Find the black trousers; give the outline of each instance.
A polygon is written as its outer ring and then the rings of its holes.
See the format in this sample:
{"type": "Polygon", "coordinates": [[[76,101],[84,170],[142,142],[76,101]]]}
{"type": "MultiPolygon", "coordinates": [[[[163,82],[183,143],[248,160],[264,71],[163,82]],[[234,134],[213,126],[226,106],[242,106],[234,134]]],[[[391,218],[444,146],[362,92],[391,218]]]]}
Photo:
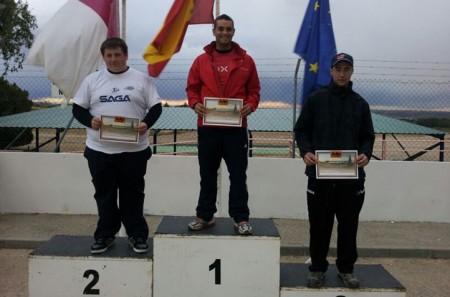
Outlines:
{"type": "Polygon", "coordinates": [[[227,128],[205,127],[198,127],[198,157],[200,169],[200,193],[198,203],[196,210],[197,216],[205,220],[210,220],[217,211],[216,205],[217,195],[217,183],[218,171],[222,158],[223,158],[227,166],[230,181],[229,198],[229,215],[237,222],[249,219],[248,196],[246,181],[247,179],[246,172],[248,164],[248,134],[246,128],[227,128]]]}
{"type": "Polygon", "coordinates": [[[340,273],[352,273],[358,257],[357,248],[357,235],[359,215],[363,205],[365,196],[364,180],[359,180],[354,182],[329,180],[318,180],[314,178],[309,178],[308,182],[307,199],[310,228],[310,246],[309,248],[311,260],[310,271],[320,271],[325,272],[329,264],[327,257],[335,216],[337,221],[337,252],[336,265],[340,273]]]}
{"type": "Polygon", "coordinates": [[[146,173],[147,163],[151,156],[151,150],[148,148],[142,151],[116,154],[107,154],[90,149],[86,147],[84,155],[87,160],[95,189],[94,197],[97,203],[98,213],[99,217],[96,230],[94,234],[95,239],[109,237],[114,237],[119,230],[122,222],[129,237],[138,238],[148,238],[149,231],[148,226],[143,214],[144,196],[144,192],[145,184],[144,177],[146,173]]]}

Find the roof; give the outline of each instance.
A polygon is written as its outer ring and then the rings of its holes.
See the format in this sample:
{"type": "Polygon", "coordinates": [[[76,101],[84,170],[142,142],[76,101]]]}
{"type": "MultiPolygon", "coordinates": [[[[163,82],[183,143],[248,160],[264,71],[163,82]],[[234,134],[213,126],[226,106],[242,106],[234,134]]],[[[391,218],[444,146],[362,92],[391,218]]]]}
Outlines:
{"type": "MultiPolygon", "coordinates": [[[[72,116],[72,109],[70,105],[67,107],[61,107],[47,108],[23,113],[0,117],[0,127],[37,128],[66,128],[72,116]]],[[[248,119],[249,129],[253,131],[280,132],[288,132],[292,131],[293,123],[293,109],[261,108],[248,119]]],[[[445,132],[373,113],[372,117],[376,134],[415,134],[439,136],[444,135],[445,132]]],[[[187,107],[165,107],[160,118],[151,129],[158,130],[196,130],[196,117],[193,110],[187,107]]],[[[69,128],[76,129],[85,128],[75,118],[69,128]]]]}

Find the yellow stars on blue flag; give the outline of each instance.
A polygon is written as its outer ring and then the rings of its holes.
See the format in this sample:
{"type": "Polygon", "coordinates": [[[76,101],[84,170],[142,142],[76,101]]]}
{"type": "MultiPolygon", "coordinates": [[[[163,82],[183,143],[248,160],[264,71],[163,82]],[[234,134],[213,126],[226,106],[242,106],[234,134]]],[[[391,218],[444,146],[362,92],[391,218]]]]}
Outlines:
{"type": "Polygon", "coordinates": [[[310,66],[310,67],[309,71],[313,72],[317,74],[319,69],[319,65],[317,62],[313,64],[309,64],[310,66]]]}
{"type": "Polygon", "coordinates": [[[336,45],[332,25],[329,0],[310,0],[302,23],[294,50],[305,62],[305,67],[303,81],[302,101],[306,100],[307,96],[312,92],[328,85],[331,80],[330,70],[332,57],[336,54],[336,45]]]}
{"type": "Polygon", "coordinates": [[[317,11],[319,9],[320,5],[319,6],[319,1],[315,1],[314,10],[315,11],[317,11]]]}

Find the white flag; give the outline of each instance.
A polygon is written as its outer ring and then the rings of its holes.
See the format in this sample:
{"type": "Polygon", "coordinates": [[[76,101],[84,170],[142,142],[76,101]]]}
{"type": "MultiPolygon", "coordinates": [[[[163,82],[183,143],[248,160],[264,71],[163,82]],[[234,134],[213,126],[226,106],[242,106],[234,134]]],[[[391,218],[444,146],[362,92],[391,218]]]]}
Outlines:
{"type": "Polygon", "coordinates": [[[27,56],[27,63],[44,67],[46,76],[59,88],[67,99],[73,98],[83,79],[89,74],[96,71],[102,59],[100,51],[101,43],[108,37],[117,37],[116,0],[68,0],[43,27],[37,36],[27,56]]]}

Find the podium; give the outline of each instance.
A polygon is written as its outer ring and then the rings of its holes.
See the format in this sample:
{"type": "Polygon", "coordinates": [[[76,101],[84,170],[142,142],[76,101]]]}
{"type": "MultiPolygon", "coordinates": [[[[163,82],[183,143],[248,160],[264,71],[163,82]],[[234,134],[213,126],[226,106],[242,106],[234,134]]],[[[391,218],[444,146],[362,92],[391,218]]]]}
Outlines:
{"type": "Polygon", "coordinates": [[[268,219],[251,219],[253,234],[249,236],[239,236],[234,229],[234,221],[229,218],[217,218],[215,226],[201,231],[188,231],[187,225],[194,218],[190,217],[164,217],[154,235],[154,281],[153,285],[154,297],[193,296],[199,297],[206,296],[224,297],[233,296],[248,296],[269,297],[278,296],[279,292],[280,250],[280,236],[272,220],[268,219]]]}
{"type": "Polygon", "coordinates": [[[146,254],[135,254],[129,246],[127,238],[117,237],[114,245],[104,253],[96,255],[90,254],[90,247],[94,241],[93,237],[73,236],[55,236],[33,251],[29,255],[29,297],[41,297],[60,296],[69,297],[93,295],[102,296],[125,296],[132,297],[152,296],[153,260],[151,256],[152,241],[149,240],[150,251],[146,254]]]}
{"type": "Polygon", "coordinates": [[[335,265],[330,265],[325,278],[324,286],[319,289],[306,288],[306,280],[309,272],[307,264],[280,263],[280,235],[272,219],[251,219],[254,234],[250,236],[241,236],[236,234],[233,220],[229,218],[216,218],[216,226],[200,231],[188,231],[187,224],[194,218],[190,217],[167,217],[162,219],[153,237],[148,240],[150,251],[144,254],[137,254],[129,246],[126,238],[118,237],[115,244],[104,253],[96,255],[90,254],[90,247],[94,242],[93,237],[77,236],[55,236],[29,254],[29,297],[63,296],[68,297],[94,295],[100,296],[197,297],[207,296],[222,297],[236,296],[273,297],[394,297],[406,297],[406,289],[380,265],[355,265],[355,272],[360,279],[361,289],[347,289],[338,278],[335,265]]]}
{"type": "Polygon", "coordinates": [[[323,287],[319,289],[306,288],[306,280],[309,274],[308,264],[300,264],[282,263],[280,271],[280,297],[373,297],[377,296],[382,297],[406,297],[406,289],[380,265],[355,265],[355,271],[360,281],[360,288],[356,289],[350,289],[343,286],[342,282],[337,275],[338,271],[335,265],[330,265],[326,273],[323,287]]]}

